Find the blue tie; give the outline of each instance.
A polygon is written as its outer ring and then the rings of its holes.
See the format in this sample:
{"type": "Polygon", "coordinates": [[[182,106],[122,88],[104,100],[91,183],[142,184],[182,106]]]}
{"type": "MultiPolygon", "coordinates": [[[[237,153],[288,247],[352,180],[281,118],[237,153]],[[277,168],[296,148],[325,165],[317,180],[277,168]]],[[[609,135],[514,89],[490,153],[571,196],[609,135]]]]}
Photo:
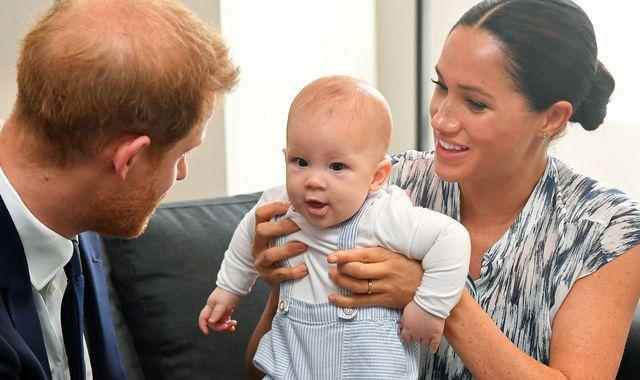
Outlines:
{"type": "Polygon", "coordinates": [[[74,238],[73,242],[74,252],[71,259],[64,268],[68,282],[63,298],[62,305],[62,328],[65,347],[69,363],[71,379],[76,380],[85,380],[85,369],[83,343],[84,321],[83,310],[84,288],[84,282],[78,242],[74,238]]]}

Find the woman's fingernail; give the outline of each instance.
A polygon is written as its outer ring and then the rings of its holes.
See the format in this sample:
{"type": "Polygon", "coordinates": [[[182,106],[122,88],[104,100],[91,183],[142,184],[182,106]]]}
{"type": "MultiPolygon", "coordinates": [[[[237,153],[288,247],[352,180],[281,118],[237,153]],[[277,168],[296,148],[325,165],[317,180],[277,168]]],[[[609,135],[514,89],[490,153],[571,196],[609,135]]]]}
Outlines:
{"type": "Polygon", "coordinates": [[[338,260],[337,259],[336,255],[331,255],[327,256],[327,261],[330,263],[334,263],[338,260]]]}

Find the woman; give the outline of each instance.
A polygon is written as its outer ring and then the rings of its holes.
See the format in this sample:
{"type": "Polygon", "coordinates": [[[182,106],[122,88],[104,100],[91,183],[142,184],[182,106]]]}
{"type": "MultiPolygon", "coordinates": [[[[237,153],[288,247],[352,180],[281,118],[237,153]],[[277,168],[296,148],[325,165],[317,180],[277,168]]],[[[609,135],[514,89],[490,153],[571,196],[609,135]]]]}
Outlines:
{"type": "MultiPolygon", "coordinates": [[[[591,131],[601,125],[615,81],[599,61],[593,28],[586,14],[570,0],[503,0],[482,2],[464,14],[451,31],[436,66],[435,91],[429,108],[436,147],[434,154],[410,152],[397,156],[392,182],[407,189],[415,203],[458,218],[471,234],[472,256],[469,272],[476,288],[464,293],[446,321],[445,335],[449,344],[442,344],[437,355],[427,357],[426,378],[449,379],[522,379],[615,378],[628,330],[640,291],[640,205],[621,193],[577,173],[558,160],[547,156],[548,144],[561,135],[570,120],[591,131]]],[[[410,300],[420,280],[421,266],[378,247],[334,253],[328,260],[339,264],[331,277],[338,285],[352,290],[354,296],[333,295],[329,300],[344,308],[372,304],[403,308],[410,300]]],[[[262,276],[272,283],[304,276],[304,268],[275,268],[272,263],[305,250],[301,245],[267,248],[266,242],[273,237],[296,229],[290,222],[269,223],[272,215],[282,212],[286,205],[275,204],[262,207],[256,229],[260,241],[253,247],[262,276]]],[[[274,292],[252,342],[252,346],[267,329],[278,297],[274,292]]],[[[249,347],[249,358],[256,347],[249,347]]]]}

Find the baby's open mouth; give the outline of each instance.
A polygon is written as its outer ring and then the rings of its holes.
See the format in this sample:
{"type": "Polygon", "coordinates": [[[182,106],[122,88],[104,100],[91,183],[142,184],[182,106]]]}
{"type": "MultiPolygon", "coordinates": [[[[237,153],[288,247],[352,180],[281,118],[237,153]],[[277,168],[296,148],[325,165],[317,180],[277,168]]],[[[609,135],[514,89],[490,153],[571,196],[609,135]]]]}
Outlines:
{"type": "Polygon", "coordinates": [[[308,212],[313,215],[318,216],[323,216],[327,213],[328,207],[327,203],[322,202],[315,200],[306,200],[305,202],[308,212]]]}

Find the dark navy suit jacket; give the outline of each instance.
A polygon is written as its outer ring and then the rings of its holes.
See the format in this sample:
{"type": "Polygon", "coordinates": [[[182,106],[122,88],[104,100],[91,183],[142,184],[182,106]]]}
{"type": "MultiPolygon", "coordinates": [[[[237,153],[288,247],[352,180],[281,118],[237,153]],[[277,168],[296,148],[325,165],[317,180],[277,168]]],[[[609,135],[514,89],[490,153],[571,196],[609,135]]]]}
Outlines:
{"type": "MultiPolygon", "coordinates": [[[[16,228],[1,198],[0,199],[0,379],[17,379],[50,380],[51,376],[41,328],[33,298],[31,283],[24,250],[16,228]]],[[[101,245],[96,234],[80,234],[80,254],[84,279],[84,306],[85,334],[90,355],[93,377],[97,380],[118,380],[126,378],[115,336],[105,278],[100,258],[101,245]]],[[[72,357],[82,357],[82,353],[67,352],[70,362],[72,357]]],[[[83,380],[84,373],[78,378],[73,380],[83,380]]]]}

